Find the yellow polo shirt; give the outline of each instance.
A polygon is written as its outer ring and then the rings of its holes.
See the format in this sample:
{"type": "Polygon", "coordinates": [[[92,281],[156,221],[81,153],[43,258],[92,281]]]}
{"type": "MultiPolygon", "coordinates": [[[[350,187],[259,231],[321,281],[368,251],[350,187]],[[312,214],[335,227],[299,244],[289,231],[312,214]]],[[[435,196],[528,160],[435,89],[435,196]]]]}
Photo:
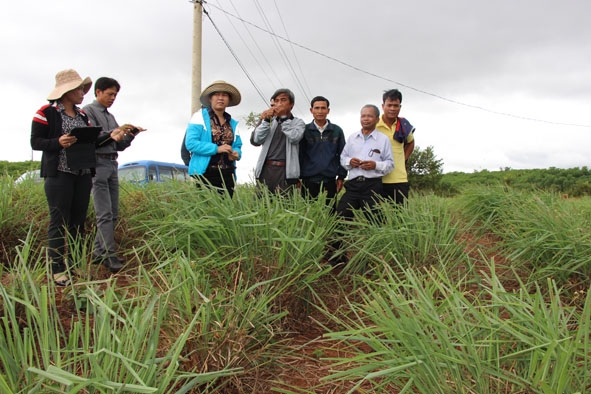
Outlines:
{"type": "MultiPolygon", "coordinates": [[[[396,129],[396,123],[393,124],[391,128],[385,124],[381,116],[375,129],[387,136],[392,146],[392,153],[394,160],[394,170],[382,177],[382,182],[390,184],[393,183],[401,183],[408,182],[407,173],[405,163],[404,148],[404,144],[393,139],[393,136],[396,129]]],[[[414,133],[410,133],[406,138],[406,142],[409,143],[414,140],[414,133]]]]}

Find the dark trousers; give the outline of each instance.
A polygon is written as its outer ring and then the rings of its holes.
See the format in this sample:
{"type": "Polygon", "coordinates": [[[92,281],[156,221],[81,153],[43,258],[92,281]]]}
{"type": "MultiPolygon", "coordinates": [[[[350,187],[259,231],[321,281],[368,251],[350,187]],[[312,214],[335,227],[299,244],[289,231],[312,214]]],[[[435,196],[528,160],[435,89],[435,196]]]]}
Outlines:
{"type": "MultiPolygon", "coordinates": [[[[359,177],[352,180],[349,180],[344,183],[345,192],[341,197],[337,206],[337,214],[342,217],[348,220],[352,219],[354,216],[353,210],[358,209],[364,209],[366,214],[370,213],[377,215],[376,204],[378,199],[381,195],[382,191],[382,178],[369,178],[359,177]]],[[[337,239],[331,243],[326,257],[331,265],[335,266],[341,263],[347,263],[347,256],[343,254],[338,255],[337,251],[341,249],[342,245],[341,241],[337,239]]]]}
{"type": "Polygon", "coordinates": [[[405,204],[406,200],[408,199],[409,191],[410,187],[408,182],[401,183],[384,183],[383,188],[382,197],[390,199],[401,205],[405,204]]]}
{"type": "Polygon", "coordinates": [[[367,178],[359,177],[352,180],[346,181],[344,185],[345,192],[340,199],[337,208],[337,213],[341,216],[349,219],[353,218],[353,209],[366,209],[371,212],[373,208],[376,205],[377,199],[383,191],[381,178],[367,178]]]}
{"type": "Polygon", "coordinates": [[[331,180],[327,181],[319,182],[310,181],[309,178],[302,178],[302,196],[305,198],[311,198],[316,199],[321,192],[326,192],[329,199],[333,199],[336,194],[336,180],[331,180]]]}
{"type": "Polygon", "coordinates": [[[90,174],[84,175],[75,175],[58,171],[56,177],[46,177],[44,187],[49,209],[50,220],[48,230],[48,236],[49,256],[52,261],[52,273],[56,274],[65,271],[65,239],[67,235],[76,241],[84,235],[84,223],[86,218],[92,183],[92,178],[90,174]]]}
{"type": "Polygon", "coordinates": [[[301,192],[303,197],[311,199],[316,199],[321,192],[326,192],[327,195],[326,204],[331,206],[332,213],[336,212],[336,198],[337,191],[336,184],[336,180],[332,180],[320,182],[314,182],[307,178],[302,178],[301,192]]]}
{"type": "Polygon", "coordinates": [[[197,187],[199,187],[203,184],[216,188],[221,195],[226,191],[232,199],[234,192],[235,185],[234,170],[233,168],[228,169],[208,168],[204,174],[196,177],[197,181],[197,187]]]}

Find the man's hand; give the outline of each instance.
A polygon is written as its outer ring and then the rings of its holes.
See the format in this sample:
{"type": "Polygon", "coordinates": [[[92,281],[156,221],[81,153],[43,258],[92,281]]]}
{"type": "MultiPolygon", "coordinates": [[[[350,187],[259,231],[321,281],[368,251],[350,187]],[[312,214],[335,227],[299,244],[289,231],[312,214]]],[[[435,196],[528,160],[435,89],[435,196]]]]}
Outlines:
{"type": "Polygon", "coordinates": [[[289,116],[291,111],[291,104],[287,101],[280,101],[275,103],[273,107],[274,112],[274,116],[280,117],[285,116],[289,116]]]}
{"type": "Polygon", "coordinates": [[[135,137],[136,136],[141,132],[148,130],[144,128],[139,126],[134,126],[132,129],[127,132],[126,133],[127,136],[129,134],[135,137]]]}
{"type": "Polygon", "coordinates": [[[124,128],[120,127],[119,127],[115,129],[110,133],[110,138],[115,141],[117,142],[121,141],[124,137],[126,133],[124,128]]]}
{"type": "Polygon", "coordinates": [[[372,170],[376,168],[376,162],[374,161],[368,160],[366,161],[361,161],[360,165],[359,163],[359,168],[361,168],[363,170],[372,170]]]}
{"type": "Polygon", "coordinates": [[[360,159],[356,158],[351,158],[349,165],[350,163],[351,167],[356,168],[360,166],[362,162],[360,159]]]}
{"type": "Polygon", "coordinates": [[[269,121],[270,121],[275,114],[274,107],[269,107],[271,108],[267,109],[261,113],[261,119],[263,119],[269,121]]]}

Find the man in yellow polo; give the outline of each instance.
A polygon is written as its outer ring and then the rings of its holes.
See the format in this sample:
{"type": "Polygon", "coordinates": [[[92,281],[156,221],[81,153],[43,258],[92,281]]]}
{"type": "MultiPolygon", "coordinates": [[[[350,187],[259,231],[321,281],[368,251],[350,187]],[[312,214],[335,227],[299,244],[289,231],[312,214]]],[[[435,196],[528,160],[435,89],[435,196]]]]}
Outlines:
{"type": "Polygon", "coordinates": [[[383,113],[375,129],[388,136],[392,146],[392,155],[394,159],[394,170],[382,177],[383,187],[382,196],[385,198],[390,198],[398,204],[404,204],[409,194],[409,186],[406,167],[405,163],[413,151],[415,143],[414,138],[414,133],[415,129],[408,120],[399,116],[401,107],[402,95],[400,91],[396,89],[392,89],[384,92],[382,105],[383,113]]]}

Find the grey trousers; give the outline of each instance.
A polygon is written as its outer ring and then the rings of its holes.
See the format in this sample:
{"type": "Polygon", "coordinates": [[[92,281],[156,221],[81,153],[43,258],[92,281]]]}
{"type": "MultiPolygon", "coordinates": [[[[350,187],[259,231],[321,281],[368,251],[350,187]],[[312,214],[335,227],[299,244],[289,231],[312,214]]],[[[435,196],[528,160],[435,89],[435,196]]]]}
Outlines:
{"type": "Polygon", "coordinates": [[[262,169],[260,175],[258,179],[259,185],[264,185],[268,188],[271,193],[283,194],[290,191],[292,189],[292,185],[289,185],[286,180],[286,168],[279,166],[271,166],[265,164],[262,169]]]}
{"type": "Polygon", "coordinates": [[[95,258],[113,256],[116,254],[116,247],[114,233],[119,211],[119,196],[118,165],[116,160],[111,160],[103,158],[97,158],[96,174],[93,180],[92,192],[96,217],[97,230],[94,244],[93,257],[95,258]]]}

